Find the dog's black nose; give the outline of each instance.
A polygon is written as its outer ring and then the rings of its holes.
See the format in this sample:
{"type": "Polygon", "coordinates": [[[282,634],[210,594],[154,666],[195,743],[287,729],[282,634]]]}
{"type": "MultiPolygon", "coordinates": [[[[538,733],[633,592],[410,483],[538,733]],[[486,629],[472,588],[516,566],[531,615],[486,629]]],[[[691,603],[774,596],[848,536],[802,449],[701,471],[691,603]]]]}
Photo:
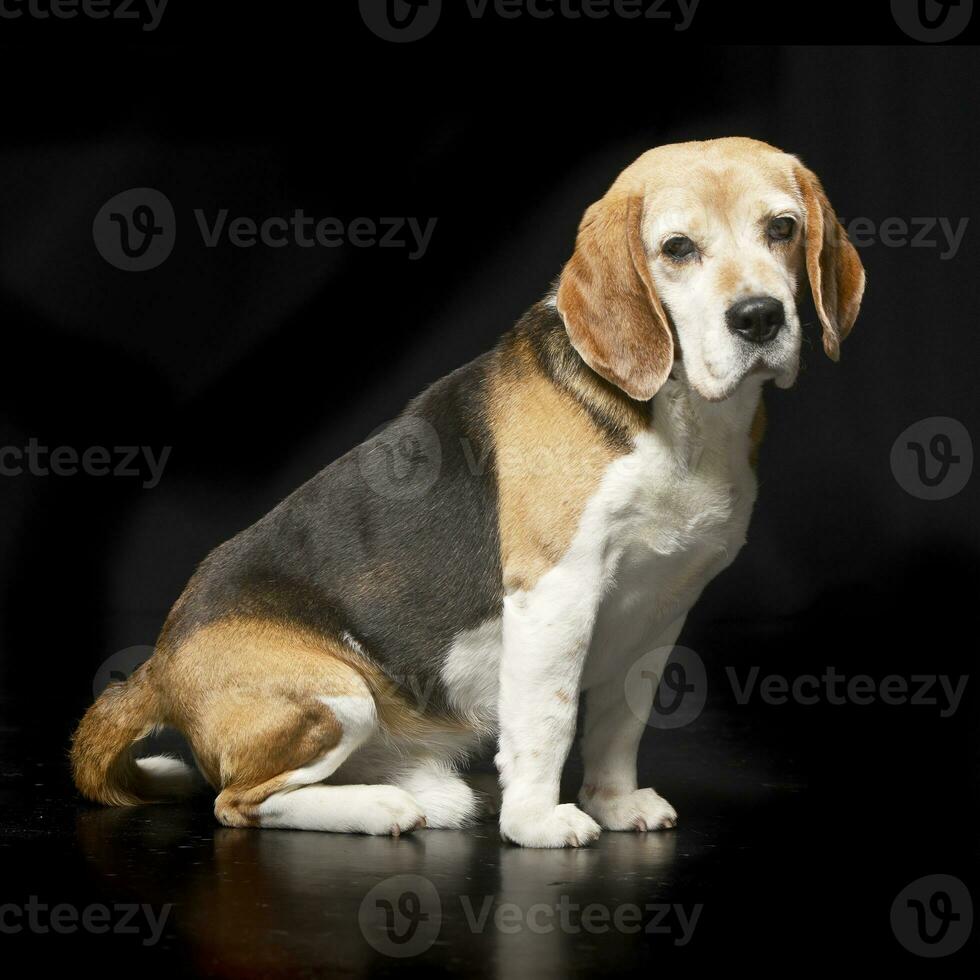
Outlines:
{"type": "Polygon", "coordinates": [[[783,303],[773,297],[755,297],[738,302],[729,309],[726,316],[728,326],[733,332],[754,343],[765,343],[774,339],[785,324],[785,309],[783,303]]]}

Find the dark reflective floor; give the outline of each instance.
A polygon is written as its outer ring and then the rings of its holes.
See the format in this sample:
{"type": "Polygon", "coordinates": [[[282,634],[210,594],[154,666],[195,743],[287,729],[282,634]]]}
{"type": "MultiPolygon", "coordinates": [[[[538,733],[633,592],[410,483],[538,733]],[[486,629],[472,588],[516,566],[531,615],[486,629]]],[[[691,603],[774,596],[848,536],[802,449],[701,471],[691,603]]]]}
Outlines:
{"type": "MultiPolygon", "coordinates": [[[[392,975],[414,967],[428,974],[504,978],[643,973],[665,966],[741,968],[769,976],[809,966],[825,972],[860,963],[874,970],[928,966],[930,973],[961,977],[978,952],[977,932],[956,955],[920,960],[898,942],[890,920],[894,902],[907,885],[929,875],[953,875],[980,898],[977,777],[980,707],[970,679],[954,712],[926,702],[889,705],[880,699],[763,700],[758,691],[764,677],[819,675],[835,662],[849,675],[916,677],[928,672],[967,678],[976,654],[963,645],[931,643],[915,632],[885,648],[875,640],[887,609],[860,619],[846,647],[841,644],[839,603],[819,608],[808,621],[691,633],[690,646],[706,651],[708,703],[704,712],[684,728],[648,731],[641,752],[641,778],[675,804],[681,819],[676,831],[643,835],[607,833],[584,851],[526,851],[501,842],[492,820],[465,833],[427,830],[397,840],[297,832],[228,830],[215,825],[208,796],[179,805],[117,810],[93,808],[79,801],[68,779],[66,749],[73,721],[85,706],[0,700],[0,955],[42,971],[98,967],[125,976],[314,977],[392,975]],[[753,697],[739,696],[751,670],[759,673],[753,697]]],[[[574,799],[580,770],[574,754],[567,768],[563,796],[574,799]]]]}
{"type": "MultiPolygon", "coordinates": [[[[65,967],[110,956],[114,971],[156,976],[183,970],[215,976],[364,976],[420,968],[433,975],[456,974],[501,978],[649,971],[667,964],[727,965],[748,959],[765,974],[802,960],[829,965],[852,956],[879,963],[908,957],[889,929],[889,907],[897,891],[919,873],[973,869],[977,850],[942,849],[942,816],[917,797],[895,817],[903,827],[878,826],[801,777],[799,731],[713,707],[683,731],[653,733],[643,767],[682,815],[678,830],[657,834],[604,834],[597,845],[580,851],[526,851],[502,843],[491,821],[468,832],[425,831],[398,840],[296,832],[229,830],[214,825],[208,798],[181,805],[112,811],[80,804],[66,785],[63,761],[17,725],[4,730],[0,829],[1,903],[10,903],[1,948],[28,957],[34,968],[65,967]],[[100,904],[108,907],[112,931],[70,926],[72,909],[78,918],[100,904]],[[67,906],[64,923],[55,929],[52,909],[67,906]]],[[[576,784],[574,759],[567,779],[570,793],[576,784]]]]}

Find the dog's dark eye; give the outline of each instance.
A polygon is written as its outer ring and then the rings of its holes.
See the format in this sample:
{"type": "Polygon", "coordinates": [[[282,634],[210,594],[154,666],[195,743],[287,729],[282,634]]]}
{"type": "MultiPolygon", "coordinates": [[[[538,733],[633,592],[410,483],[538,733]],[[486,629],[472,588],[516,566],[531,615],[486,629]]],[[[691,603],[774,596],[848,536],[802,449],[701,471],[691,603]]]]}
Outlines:
{"type": "Polygon", "coordinates": [[[684,260],[697,252],[697,247],[691,239],[683,236],[676,236],[666,241],[663,246],[663,252],[669,257],[675,260],[684,260]]]}
{"type": "Polygon", "coordinates": [[[796,228],[796,221],[793,217],[776,217],[769,222],[768,233],[771,238],[776,241],[787,241],[793,238],[796,228]]]}

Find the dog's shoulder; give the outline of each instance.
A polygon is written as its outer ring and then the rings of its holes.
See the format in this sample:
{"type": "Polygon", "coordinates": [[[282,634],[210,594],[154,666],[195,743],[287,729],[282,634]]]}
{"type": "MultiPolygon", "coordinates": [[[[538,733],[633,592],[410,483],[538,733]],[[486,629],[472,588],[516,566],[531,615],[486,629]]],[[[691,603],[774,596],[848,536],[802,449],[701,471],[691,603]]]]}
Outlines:
{"type": "Polygon", "coordinates": [[[576,531],[585,508],[613,460],[631,452],[636,434],[649,424],[649,405],[634,402],[588,368],[570,345],[558,311],[547,300],[534,307],[502,342],[487,380],[487,415],[493,439],[498,499],[501,557],[505,591],[526,590],[564,555],[576,531]]]}

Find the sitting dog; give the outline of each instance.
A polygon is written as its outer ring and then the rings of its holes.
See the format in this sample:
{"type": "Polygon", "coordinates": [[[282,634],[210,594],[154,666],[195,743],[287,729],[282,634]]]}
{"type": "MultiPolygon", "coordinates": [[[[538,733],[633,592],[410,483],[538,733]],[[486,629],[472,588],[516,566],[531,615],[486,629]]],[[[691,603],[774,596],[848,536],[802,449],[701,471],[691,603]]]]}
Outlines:
{"type": "Polygon", "coordinates": [[[173,726],[186,736],[201,772],[217,793],[214,812],[222,825],[398,835],[421,827],[458,828],[474,820],[482,798],[459,772],[466,759],[494,738],[502,796],[499,828],[504,839],[530,847],[582,846],[606,830],[655,830],[675,825],[676,811],[652,789],[637,787],[636,756],[646,720],[627,704],[624,680],[631,663],[648,650],[672,646],[704,586],[733,560],[744,541],[756,494],[754,461],[765,422],[760,392],[767,381],[790,388],[798,373],[802,332],[795,302],[800,281],[808,277],[827,355],[835,359],[858,314],[865,282],[863,268],[815,176],[794,157],[751,139],[733,138],[655,148],[638,159],[584,215],[575,249],[553,292],[531,309],[493,350],[434,384],[385,430],[323,470],[254,525],[215,550],[201,564],[164,624],[154,656],[127,681],[107,689],[81,720],[71,748],[76,786],[89,799],[119,806],[175,795],[190,784],[194,770],[169,757],[134,758],[133,744],[158,726],[173,726]],[[582,743],[584,779],[578,805],[559,803],[560,775],[575,734],[579,696],[587,698],[582,743]]]}

